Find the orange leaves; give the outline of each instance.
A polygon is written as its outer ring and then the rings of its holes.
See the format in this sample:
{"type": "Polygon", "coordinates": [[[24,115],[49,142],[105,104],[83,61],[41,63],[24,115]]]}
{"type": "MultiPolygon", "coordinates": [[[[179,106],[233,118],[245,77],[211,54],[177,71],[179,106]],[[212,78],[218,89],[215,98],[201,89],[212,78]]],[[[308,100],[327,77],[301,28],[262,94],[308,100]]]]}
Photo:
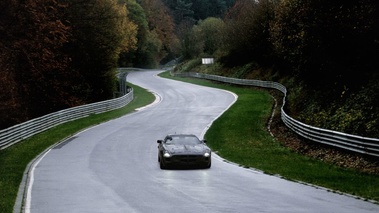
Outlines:
{"type": "Polygon", "coordinates": [[[48,90],[45,86],[50,84],[57,79],[48,78],[49,73],[56,72],[61,72],[67,68],[67,57],[59,53],[64,43],[68,41],[69,28],[61,22],[64,5],[55,5],[56,1],[50,0],[28,0],[24,1],[14,0],[4,0],[1,4],[2,12],[0,16],[0,33],[3,37],[0,41],[0,65],[1,69],[0,88],[4,95],[0,96],[1,105],[0,110],[1,121],[0,129],[32,117],[39,113],[39,108],[43,108],[34,101],[42,97],[33,97],[30,95],[48,90]]]}
{"type": "Polygon", "coordinates": [[[127,18],[128,12],[126,6],[118,1],[112,0],[74,1],[68,0],[1,0],[0,5],[1,10],[0,17],[0,68],[0,89],[4,95],[0,95],[0,118],[0,128],[31,118],[64,108],[88,102],[106,99],[113,96],[114,76],[113,70],[116,66],[118,55],[121,50],[127,51],[136,47],[137,26],[127,18]]]}
{"type": "Polygon", "coordinates": [[[175,47],[174,43],[176,42],[176,36],[174,30],[175,25],[168,8],[164,4],[161,0],[142,0],[141,5],[144,9],[146,14],[149,25],[149,30],[156,32],[159,38],[162,42],[164,48],[161,52],[161,59],[165,57],[166,55],[165,51],[169,51],[173,52],[176,51],[170,48],[175,47]]]}

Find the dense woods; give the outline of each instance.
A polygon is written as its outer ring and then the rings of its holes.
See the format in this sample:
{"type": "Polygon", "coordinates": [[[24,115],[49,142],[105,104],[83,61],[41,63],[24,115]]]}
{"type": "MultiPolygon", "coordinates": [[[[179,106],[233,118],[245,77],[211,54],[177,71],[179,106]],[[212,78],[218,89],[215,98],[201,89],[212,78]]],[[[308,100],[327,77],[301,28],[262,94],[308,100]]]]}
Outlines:
{"type": "Polygon", "coordinates": [[[187,62],[178,69],[212,73],[241,78],[255,78],[266,80],[278,81],[284,84],[289,90],[287,109],[293,116],[307,124],[338,131],[370,137],[379,137],[379,81],[378,77],[379,57],[379,3],[374,0],[338,1],[315,0],[237,0],[234,4],[217,23],[218,27],[210,38],[207,34],[212,27],[203,27],[204,23],[216,21],[209,18],[198,22],[186,34],[182,54],[187,62]],[[201,66],[199,58],[213,56],[216,60],[216,64],[209,66],[201,66]],[[216,49],[211,49],[205,44],[211,40],[221,39],[216,49]]]}
{"type": "Polygon", "coordinates": [[[66,71],[69,66],[70,58],[63,51],[63,47],[69,40],[71,36],[69,27],[63,18],[66,5],[58,4],[54,1],[45,0],[29,1],[23,1],[3,0],[0,4],[1,11],[0,14],[0,77],[1,103],[0,107],[1,127],[16,123],[42,114],[47,111],[57,109],[63,106],[68,106],[72,103],[73,105],[81,103],[80,99],[73,97],[67,89],[72,79],[66,71]]]}
{"type": "Polygon", "coordinates": [[[182,69],[243,78],[255,78],[282,82],[289,90],[288,112],[305,123],[348,133],[371,137],[379,137],[379,85],[378,76],[379,54],[379,3],[375,0],[337,1],[315,0],[109,0],[81,0],[77,1],[59,0],[0,0],[0,114],[1,118],[0,129],[61,109],[111,98],[116,89],[115,70],[116,66],[130,66],[146,68],[154,68],[173,59],[180,59],[182,69]],[[211,66],[201,66],[200,57],[215,57],[216,63],[211,66]]]}
{"type": "Polygon", "coordinates": [[[79,1],[55,0],[1,0],[0,5],[0,84],[1,96],[0,115],[1,119],[0,128],[4,128],[60,109],[111,98],[115,89],[115,74],[114,70],[116,66],[119,52],[135,48],[137,28],[128,18],[128,12],[125,4],[121,2],[105,0],[79,1]]]}

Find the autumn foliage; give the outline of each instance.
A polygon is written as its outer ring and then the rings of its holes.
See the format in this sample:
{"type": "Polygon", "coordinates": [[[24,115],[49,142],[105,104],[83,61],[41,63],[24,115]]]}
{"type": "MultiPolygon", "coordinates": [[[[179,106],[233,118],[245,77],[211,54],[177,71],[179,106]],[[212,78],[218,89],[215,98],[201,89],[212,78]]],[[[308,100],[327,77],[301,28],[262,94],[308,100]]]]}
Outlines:
{"type": "Polygon", "coordinates": [[[214,70],[227,69],[226,73],[242,78],[250,76],[261,77],[265,80],[282,81],[292,91],[288,95],[288,112],[296,112],[300,121],[326,128],[370,136],[379,134],[378,101],[379,33],[379,4],[377,0],[358,0],[354,1],[338,0],[191,0],[40,0],[1,0],[0,5],[0,129],[61,109],[111,98],[116,90],[115,67],[120,66],[154,68],[173,59],[198,61],[202,57],[216,57],[214,70]],[[235,72],[239,66],[243,69],[235,72]]]}
{"type": "Polygon", "coordinates": [[[25,1],[9,0],[3,0],[0,6],[2,10],[0,14],[0,33],[1,37],[0,44],[0,72],[1,79],[0,83],[1,97],[0,113],[1,121],[0,127],[4,127],[39,115],[45,111],[53,110],[58,108],[63,105],[68,105],[70,101],[77,102],[76,98],[70,96],[64,89],[68,86],[68,82],[61,80],[69,78],[68,74],[66,71],[69,64],[70,58],[61,52],[61,49],[70,38],[70,27],[63,23],[63,12],[66,6],[51,0],[29,0],[25,1]]]}
{"type": "Polygon", "coordinates": [[[127,10],[125,4],[110,0],[75,1],[57,0],[1,0],[0,5],[0,91],[0,129],[61,109],[113,97],[115,69],[119,52],[133,47],[136,43],[135,35],[137,27],[127,19],[127,10]]]}
{"type": "MultiPolygon", "coordinates": [[[[289,88],[287,110],[303,122],[311,125],[333,130],[370,137],[379,137],[379,111],[379,82],[378,78],[379,56],[379,2],[375,0],[359,0],[353,1],[337,0],[333,1],[323,0],[236,0],[235,4],[228,10],[224,19],[225,27],[223,31],[214,36],[222,35],[223,41],[219,47],[212,55],[215,59],[218,69],[235,77],[241,78],[252,77],[264,80],[280,81],[289,88]]],[[[195,42],[191,45],[182,46],[186,52],[193,51],[192,58],[200,57],[206,54],[205,49],[198,48],[193,50],[200,42],[195,42]]],[[[198,22],[187,37],[195,40],[203,35],[205,30],[201,28],[202,22],[198,22]]],[[[203,37],[200,41],[206,41],[203,37]]]]}

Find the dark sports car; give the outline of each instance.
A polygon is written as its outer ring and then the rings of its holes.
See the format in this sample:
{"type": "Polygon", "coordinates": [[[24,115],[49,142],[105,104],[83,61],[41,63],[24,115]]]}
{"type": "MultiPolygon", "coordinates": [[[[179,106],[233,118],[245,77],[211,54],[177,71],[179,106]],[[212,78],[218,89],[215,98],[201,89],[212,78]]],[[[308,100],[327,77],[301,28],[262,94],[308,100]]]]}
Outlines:
{"type": "Polygon", "coordinates": [[[165,169],[169,167],[178,166],[190,167],[195,166],[199,166],[203,168],[211,168],[211,149],[205,144],[206,140],[200,140],[197,136],[190,134],[172,134],[167,136],[162,140],[157,140],[158,146],[158,160],[160,164],[160,169],[165,169]]]}

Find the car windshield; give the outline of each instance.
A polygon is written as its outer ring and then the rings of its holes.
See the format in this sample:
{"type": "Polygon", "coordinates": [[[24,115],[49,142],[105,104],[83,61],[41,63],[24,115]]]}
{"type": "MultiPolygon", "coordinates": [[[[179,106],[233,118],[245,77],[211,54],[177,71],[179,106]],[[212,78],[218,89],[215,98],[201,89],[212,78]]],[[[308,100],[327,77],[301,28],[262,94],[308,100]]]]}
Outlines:
{"type": "Polygon", "coordinates": [[[189,136],[185,135],[186,136],[181,135],[179,136],[170,136],[166,138],[165,143],[167,144],[184,145],[194,145],[201,144],[201,142],[197,137],[193,136],[189,136]]]}

